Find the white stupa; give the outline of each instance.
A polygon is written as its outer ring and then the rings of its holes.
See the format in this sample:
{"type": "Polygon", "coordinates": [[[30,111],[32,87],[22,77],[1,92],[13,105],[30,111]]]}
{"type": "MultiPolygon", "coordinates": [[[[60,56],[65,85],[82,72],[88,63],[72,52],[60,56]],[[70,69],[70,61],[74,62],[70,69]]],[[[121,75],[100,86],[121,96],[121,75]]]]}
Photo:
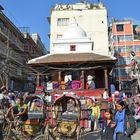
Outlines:
{"type": "Polygon", "coordinates": [[[53,43],[53,50],[50,52],[55,54],[60,53],[78,53],[93,52],[93,43],[90,39],[89,37],[88,39],[86,32],[80,27],[76,21],[76,19],[74,18],[70,20],[69,28],[65,31],[64,32],[62,38],[56,39],[53,43]],[[75,49],[73,50],[71,50],[71,46],[75,47],[75,49]]]}

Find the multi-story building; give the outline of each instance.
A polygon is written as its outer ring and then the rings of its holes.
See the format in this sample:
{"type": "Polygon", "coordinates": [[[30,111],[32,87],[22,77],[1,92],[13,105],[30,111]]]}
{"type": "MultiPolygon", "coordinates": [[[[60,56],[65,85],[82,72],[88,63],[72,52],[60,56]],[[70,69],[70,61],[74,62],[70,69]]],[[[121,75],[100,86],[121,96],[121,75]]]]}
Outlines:
{"type": "Polygon", "coordinates": [[[31,71],[31,69],[29,69],[29,66],[26,66],[26,63],[29,59],[29,55],[26,55],[30,53],[30,58],[34,58],[41,55],[45,54],[43,46],[39,44],[35,44],[37,43],[30,37],[30,40],[27,40],[24,35],[10,20],[3,12],[3,10],[1,6],[0,17],[0,67],[1,65],[0,74],[0,86],[4,84],[5,86],[5,83],[7,87],[11,89],[18,90],[22,90],[24,87],[24,85],[27,81],[27,72],[31,71]],[[26,47],[28,43],[28,49],[30,50],[25,50],[27,49],[26,47]]]}
{"type": "Polygon", "coordinates": [[[116,56],[118,60],[114,73],[114,76],[115,80],[119,81],[120,88],[125,88],[129,86],[130,88],[130,85],[129,84],[132,79],[131,74],[132,62],[131,64],[132,59],[130,56],[130,52],[132,51],[136,54],[136,58],[139,63],[140,61],[140,36],[139,32],[140,28],[139,26],[133,24],[131,20],[125,20],[121,21],[113,20],[110,27],[109,37],[110,43],[110,47],[112,51],[112,55],[116,56]]]}
{"type": "Polygon", "coordinates": [[[10,86],[12,88],[14,87],[12,86],[21,88],[21,84],[23,84],[23,78],[24,80],[23,72],[25,61],[23,56],[21,55],[24,55],[24,41],[23,43],[24,38],[23,35],[18,29],[5,15],[1,10],[0,13],[0,54],[1,52],[0,59],[1,59],[0,62],[1,67],[0,72],[1,80],[1,84],[6,84],[7,88],[8,87],[10,86]]]}
{"type": "MultiPolygon", "coordinates": [[[[50,52],[53,53],[54,53],[54,46],[53,41],[54,43],[56,39],[62,38],[63,33],[69,28],[69,25],[71,21],[71,19],[75,18],[78,24],[81,28],[85,30],[87,37],[90,38],[93,43],[93,50],[96,54],[97,53],[104,55],[108,55],[108,40],[107,15],[107,11],[105,7],[102,3],[96,3],[98,4],[92,3],[93,4],[82,2],[81,3],[71,4],[57,4],[52,8],[50,17],[48,17],[48,20],[50,24],[50,33],[48,34],[50,38],[50,52]]],[[[72,37],[74,34],[69,35],[72,37]]]]}
{"type": "MultiPolygon", "coordinates": [[[[32,59],[46,54],[47,52],[44,45],[43,44],[38,34],[34,34],[36,38],[32,38],[32,34],[31,36],[30,33],[24,30],[24,32],[22,29],[22,33],[24,34],[25,43],[24,44],[25,58],[27,63],[30,59],[32,59]]],[[[36,78],[37,74],[36,76],[37,71],[34,69],[33,69],[28,65],[25,66],[29,69],[25,70],[25,73],[24,73],[26,76],[28,80],[29,81],[26,81],[24,88],[24,90],[33,91],[35,85],[32,83],[35,83],[36,78]]]]}

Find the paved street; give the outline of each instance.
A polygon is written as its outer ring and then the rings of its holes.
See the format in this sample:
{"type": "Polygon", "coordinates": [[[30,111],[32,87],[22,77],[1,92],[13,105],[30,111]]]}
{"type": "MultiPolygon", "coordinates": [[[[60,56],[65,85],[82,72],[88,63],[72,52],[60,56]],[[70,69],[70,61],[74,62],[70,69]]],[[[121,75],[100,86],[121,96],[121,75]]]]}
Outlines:
{"type": "MultiPolygon", "coordinates": [[[[85,139],[86,140],[101,140],[100,137],[100,132],[90,132],[86,134],[85,139]]],[[[140,129],[138,129],[137,133],[132,136],[132,140],[140,140],[140,129]]]]}
{"type": "Polygon", "coordinates": [[[140,130],[139,128],[136,134],[132,136],[132,140],[140,140],[140,130]]]}
{"type": "Polygon", "coordinates": [[[85,139],[86,140],[101,140],[100,137],[100,132],[90,132],[86,134],[85,139]]]}

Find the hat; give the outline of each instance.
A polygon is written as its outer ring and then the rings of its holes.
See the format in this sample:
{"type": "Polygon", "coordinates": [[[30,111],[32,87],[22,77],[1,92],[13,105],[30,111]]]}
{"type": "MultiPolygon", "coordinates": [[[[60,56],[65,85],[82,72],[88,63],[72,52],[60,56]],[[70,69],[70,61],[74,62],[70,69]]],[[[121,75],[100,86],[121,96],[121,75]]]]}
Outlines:
{"type": "Polygon", "coordinates": [[[3,91],[7,89],[5,88],[7,87],[3,86],[1,87],[1,91],[3,91]]]}
{"type": "Polygon", "coordinates": [[[87,80],[92,80],[93,78],[93,76],[89,75],[88,74],[87,80]]]}

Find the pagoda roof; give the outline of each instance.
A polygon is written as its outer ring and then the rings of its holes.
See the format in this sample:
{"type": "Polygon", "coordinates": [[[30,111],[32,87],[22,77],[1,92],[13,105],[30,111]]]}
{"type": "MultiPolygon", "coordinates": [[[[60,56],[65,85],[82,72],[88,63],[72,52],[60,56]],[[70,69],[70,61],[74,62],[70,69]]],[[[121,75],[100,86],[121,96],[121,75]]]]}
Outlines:
{"type": "Polygon", "coordinates": [[[66,54],[49,54],[36,58],[33,59],[28,61],[29,66],[30,65],[45,64],[55,64],[66,63],[64,64],[71,63],[86,62],[96,63],[109,62],[116,62],[116,58],[114,57],[102,55],[94,53],[66,53],[68,54],[64,53],[66,54]]]}

